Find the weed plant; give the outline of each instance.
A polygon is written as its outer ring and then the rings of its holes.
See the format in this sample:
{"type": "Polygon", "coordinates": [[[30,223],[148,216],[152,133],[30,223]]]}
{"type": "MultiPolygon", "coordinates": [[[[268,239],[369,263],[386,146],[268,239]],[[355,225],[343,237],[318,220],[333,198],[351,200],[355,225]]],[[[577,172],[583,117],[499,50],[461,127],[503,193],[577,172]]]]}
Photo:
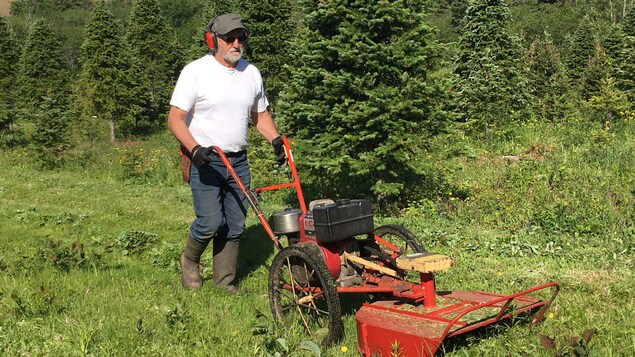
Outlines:
{"type": "MultiPolygon", "coordinates": [[[[315,337],[302,331],[300,325],[281,330],[272,323],[267,292],[267,275],[275,250],[251,212],[239,258],[239,288],[245,293],[235,297],[213,288],[210,280],[211,254],[203,255],[205,284],[200,291],[186,291],[181,287],[177,261],[192,215],[189,187],[180,182],[177,145],[166,132],[142,142],[73,148],[64,167],[47,172],[21,159],[25,156],[18,148],[0,151],[2,169],[0,186],[0,355],[217,356],[355,356],[356,336],[354,314],[364,297],[343,295],[345,338],[340,344],[328,349],[317,347],[315,337]]],[[[426,249],[456,257],[456,267],[436,275],[438,290],[476,290],[509,293],[550,281],[558,281],[563,289],[543,322],[529,330],[521,319],[443,344],[442,349],[447,356],[553,355],[555,347],[547,350],[545,341],[557,344],[557,351],[573,351],[576,347],[596,356],[627,356],[635,354],[635,299],[635,262],[634,131],[630,122],[590,124],[579,119],[560,123],[531,122],[477,138],[454,134],[441,140],[420,158],[422,164],[435,171],[435,192],[413,198],[409,208],[376,213],[376,224],[400,223],[416,234],[426,249]],[[595,338],[567,345],[568,339],[592,328],[595,338]]],[[[256,141],[250,152],[255,187],[285,179],[285,174],[272,166],[272,149],[266,143],[256,141]]],[[[261,206],[267,215],[293,205],[287,193],[263,193],[261,206]]]]}

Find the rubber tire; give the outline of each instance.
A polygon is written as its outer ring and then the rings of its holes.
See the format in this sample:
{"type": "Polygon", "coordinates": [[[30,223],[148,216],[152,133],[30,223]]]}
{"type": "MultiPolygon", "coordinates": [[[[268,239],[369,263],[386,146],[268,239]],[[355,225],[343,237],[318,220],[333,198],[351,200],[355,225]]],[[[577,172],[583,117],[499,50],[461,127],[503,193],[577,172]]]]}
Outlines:
{"type": "Polygon", "coordinates": [[[343,334],[340,303],[335,283],[326,266],[318,244],[307,242],[293,245],[280,251],[274,258],[269,273],[269,298],[273,316],[276,323],[283,326],[298,323],[304,324],[305,332],[312,335],[319,331],[329,330],[321,343],[324,347],[328,347],[340,340],[343,334]],[[298,299],[307,297],[312,295],[316,299],[304,305],[297,304],[298,299]],[[282,287],[284,283],[301,287],[295,293],[290,289],[282,287]],[[320,294],[313,294],[304,290],[318,287],[322,290],[320,294]]]}
{"type": "Polygon", "coordinates": [[[415,235],[407,229],[399,225],[391,224],[381,226],[375,229],[374,234],[381,237],[391,243],[397,246],[402,252],[402,254],[421,253],[426,251],[422,244],[420,243],[415,235]],[[387,236],[396,236],[392,239],[387,236]]]}

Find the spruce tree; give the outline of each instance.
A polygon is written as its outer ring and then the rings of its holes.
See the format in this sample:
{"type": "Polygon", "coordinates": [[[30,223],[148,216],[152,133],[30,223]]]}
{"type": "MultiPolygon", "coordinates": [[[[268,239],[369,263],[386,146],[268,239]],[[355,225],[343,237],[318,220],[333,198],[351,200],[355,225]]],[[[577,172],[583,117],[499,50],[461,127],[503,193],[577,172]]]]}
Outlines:
{"type": "Polygon", "coordinates": [[[10,130],[15,116],[13,112],[14,100],[17,93],[16,85],[17,81],[17,64],[19,56],[19,52],[13,35],[4,16],[0,16],[0,88],[4,88],[0,92],[0,131],[6,131],[10,130]]]}
{"type": "Polygon", "coordinates": [[[284,133],[296,139],[297,149],[304,161],[303,170],[309,171],[320,193],[329,197],[374,194],[378,201],[404,194],[404,181],[417,175],[413,166],[414,151],[417,146],[445,128],[444,123],[434,116],[435,100],[439,96],[430,75],[435,67],[439,48],[433,30],[426,24],[421,2],[376,0],[327,0],[318,2],[302,1],[303,28],[297,40],[286,47],[297,54],[290,69],[290,79],[280,95],[278,120],[284,133]]]}
{"type": "Polygon", "coordinates": [[[589,64],[590,59],[595,55],[596,51],[595,46],[596,42],[589,17],[585,16],[580,22],[573,36],[570,46],[570,50],[565,62],[567,69],[569,78],[571,79],[574,86],[578,86],[582,83],[580,81],[589,64]]]}
{"type": "Polygon", "coordinates": [[[534,113],[540,117],[552,121],[560,119],[564,117],[566,110],[566,105],[568,97],[568,85],[564,66],[561,61],[559,52],[553,43],[550,35],[546,32],[543,38],[539,38],[534,41],[527,52],[526,64],[528,69],[529,81],[529,88],[531,92],[531,97],[530,104],[534,113]]]}
{"type": "MultiPolygon", "coordinates": [[[[632,8],[627,14],[623,21],[624,38],[622,55],[617,63],[618,71],[616,78],[616,86],[627,95],[631,103],[635,103],[635,8],[632,8]]],[[[635,110],[635,104],[632,104],[632,110],[635,110]]]]}
{"type": "MultiPolygon", "coordinates": [[[[39,19],[34,22],[26,40],[19,62],[18,80],[19,86],[19,104],[21,116],[28,120],[42,98],[52,90],[60,94],[60,98],[64,98],[68,92],[68,80],[69,74],[65,66],[63,59],[61,42],[57,35],[44,20],[39,19]]],[[[66,105],[58,99],[57,104],[66,105]]]]}
{"type": "Polygon", "coordinates": [[[165,116],[169,108],[169,100],[181,66],[181,55],[176,35],[166,19],[162,15],[160,6],[156,0],[137,0],[133,3],[127,35],[127,41],[137,62],[140,67],[146,89],[146,96],[149,101],[148,114],[150,121],[150,130],[156,130],[165,123],[165,116]]]}
{"type": "Polygon", "coordinates": [[[623,30],[623,26],[620,24],[613,24],[603,36],[601,43],[606,53],[610,75],[615,78],[619,78],[620,64],[625,54],[626,40],[626,35],[623,30]]]}
{"type": "Polygon", "coordinates": [[[461,27],[461,24],[465,14],[467,8],[468,2],[464,0],[448,0],[451,13],[451,25],[457,28],[461,27]]]}
{"type": "Polygon", "coordinates": [[[615,120],[622,119],[629,114],[630,106],[629,99],[625,93],[617,88],[615,81],[612,77],[608,76],[600,80],[597,91],[590,98],[586,103],[590,111],[587,115],[593,120],[602,122],[608,129],[613,124],[615,120]]]}
{"type": "Polygon", "coordinates": [[[284,66],[291,64],[289,54],[289,43],[296,33],[298,25],[293,16],[298,12],[294,7],[295,1],[285,0],[264,0],[257,2],[247,2],[243,15],[245,24],[249,32],[249,42],[246,48],[246,57],[258,67],[264,80],[267,97],[274,108],[280,91],[287,78],[284,66]]]}
{"type": "Polygon", "coordinates": [[[60,166],[63,162],[64,155],[69,146],[68,134],[69,120],[66,114],[66,105],[67,99],[63,97],[63,93],[56,92],[52,87],[41,99],[37,104],[32,113],[35,126],[31,139],[31,143],[35,153],[34,157],[41,168],[46,169],[51,169],[60,166]]]}
{"type": "Polygon", "coordinates": [[[623,27],[624,31],[627,36],[635,36],[635,7],[632,7],[626,15],[623,20],[623,27]]]}
{"type": "Polygon", "coordinates": [[[628,36],[626,39],[626,50],[620,66],[620,76],[617,80],[617,87],[626,93],[632,105],[632,109],[635,110],[635,36],[628,36]]]}
{"type": "Polygon", "coordinates": [[[595,48],[595,52],[587,63],[587,66],[580,79],[580,91],[581,97],[585,100],[587,100],[598,93],[602,85],[601,83],[609,76],[609,64],[607,58],[606,52],[599,42],[596,42],[595,48]]]}
{"type": "Polygon", "coordinates": [[[93,118],[109,121],[109,140],[113,141],[118,137],[124,137],[138,133],[144,129],[145,122],[142,109],[144,92],[139,82],[138,71],[128,50],[118,23],[112,14],[107,8],[104,1],[99,1],[93,11],[92,16],[85,29],[85,36],[81,54],[82,64],[81,72],[77,84],[76,104],[84,121],[96,128],[86,128],[92,137],[99,123],[91,123],[93,118]]]}
{"type": "Polygon", "coordinates": [[[519,40],[508,28],[511,21],[510,10],[504,0],[474,0],[469,2],[463,22],[463,27],[458,44],[458,54],[455,60],[454,75],[455,73],[454,86],[456,95],[455,104],[455,111],[459,119],[469,124],[472,130],[481,130],[488,126],[505,123],[514,112],[524,108],[527,97],[526,88],[526,80],[521,69],[522,59],[519,40]]]}

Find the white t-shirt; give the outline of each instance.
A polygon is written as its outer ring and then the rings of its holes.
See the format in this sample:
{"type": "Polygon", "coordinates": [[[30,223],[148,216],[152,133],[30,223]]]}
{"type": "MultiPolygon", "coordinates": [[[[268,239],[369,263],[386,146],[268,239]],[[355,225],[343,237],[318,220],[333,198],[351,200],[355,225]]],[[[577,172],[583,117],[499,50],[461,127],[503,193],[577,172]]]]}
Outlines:
{"type": "Polygon", "coordinates": [[[212,55],[207,55],[186,65],[180,75],[172,95],[170,104],[188,112],[188,117],[192,117],[188,128],[192,135],[201,146],[217,146],[226,152],[237,152],[247,148],[247,131],[251,112],[263,112],[269,104],[266,98],[261,74],[256,67],[245,60],[241,59],[235,69],[222,66],[212,55]]]}

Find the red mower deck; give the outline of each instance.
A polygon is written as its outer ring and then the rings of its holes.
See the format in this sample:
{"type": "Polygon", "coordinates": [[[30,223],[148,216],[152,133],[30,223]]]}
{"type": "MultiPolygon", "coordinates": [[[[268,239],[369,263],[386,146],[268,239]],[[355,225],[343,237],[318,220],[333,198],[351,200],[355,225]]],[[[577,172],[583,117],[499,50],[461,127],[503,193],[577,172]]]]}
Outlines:
{"type": "Polygon", "coordinates": [[[398,350],[399,356],[433,356],[445,339],[495,323],[521,313],[539,310],[531,324],[538,322],[557,294],[560,287],[555,283],[550,283],[509,295],[505,295],[474,291],[437,291],[437,306],[433,308],[426,308],[422,305],[414,305],[401,300],[385,300],[363,305],[356,314],[358,341],[358,351],[367,356],[393,356],[398,350]],[[553,288],[551,299],[543,300],[527,295],[547,288],[553,288]]]}

